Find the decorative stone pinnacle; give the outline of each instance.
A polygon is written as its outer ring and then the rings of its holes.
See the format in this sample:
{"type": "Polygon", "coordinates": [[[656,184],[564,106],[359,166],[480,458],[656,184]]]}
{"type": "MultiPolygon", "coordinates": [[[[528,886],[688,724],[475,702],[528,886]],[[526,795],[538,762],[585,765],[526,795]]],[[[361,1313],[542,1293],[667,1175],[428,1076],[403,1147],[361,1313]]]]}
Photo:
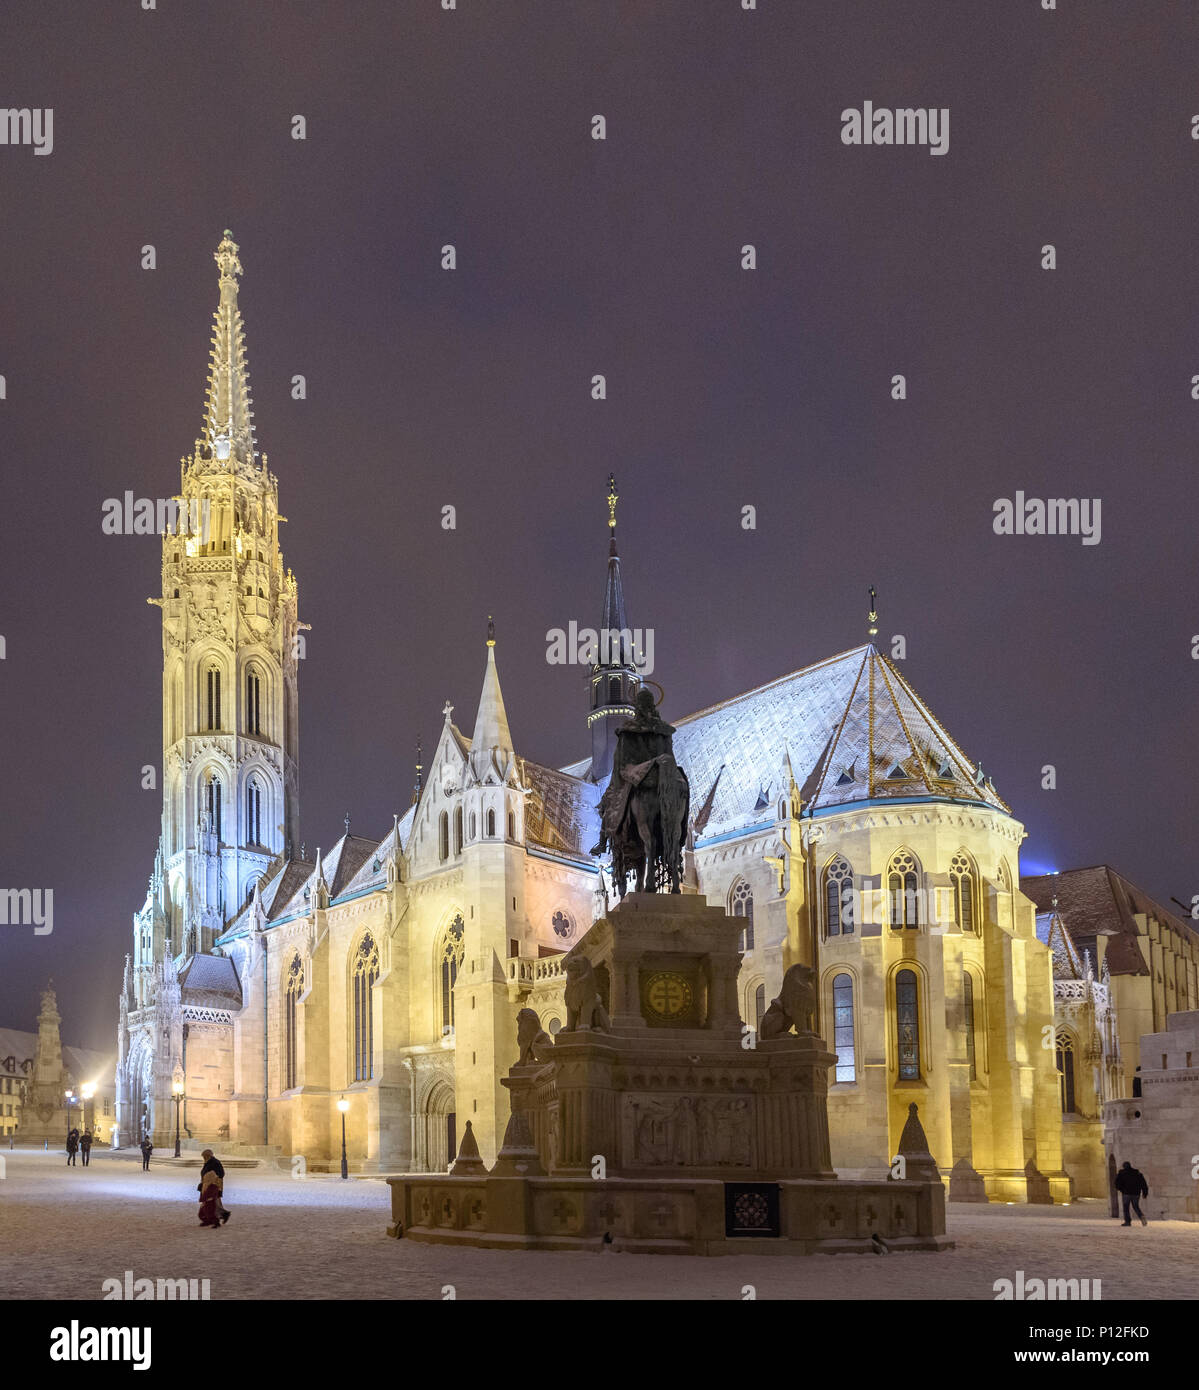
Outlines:
{"type": "Polygon", "coordinates": [[[489,614],[488,623],[488,631],[487,646],[492,649],[495,645],[495,629],[493,617],[489,614]]]}
{"type": "Polygon", "coordinates": [[[618,495],[614,473],[609,473],[607,501],[609,512],[608,527],[614,531],[616,524],[616,508],[618,500],[618,495]]]}
{"type": "Polygon", "coordinates": [[[868,631],[869,637],[872,643],[878,632],[878,617],[876,601],[876,591],[873,585],[869,588],[870,606],[870,611],[868,614],[868,620],[870,625],[868,631]]]}
{"type": "Polygon", "coordinates": [[[235,277],[244,274],[238,255],[239,247],[233,241],[230,231],[226,228],[223,238],[214,255],[220,271],[220,281],[236,285],[235,277]]]}

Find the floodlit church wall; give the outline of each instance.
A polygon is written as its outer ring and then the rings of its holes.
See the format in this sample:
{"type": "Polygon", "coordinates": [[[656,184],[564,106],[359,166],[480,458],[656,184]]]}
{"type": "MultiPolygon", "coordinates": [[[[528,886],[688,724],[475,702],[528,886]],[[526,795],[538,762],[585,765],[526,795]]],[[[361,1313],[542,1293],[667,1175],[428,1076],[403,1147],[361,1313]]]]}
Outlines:
{"type": "Polygon", "coordinates": [[[1001,1168],[1010,1185],[1023,1189],[1024,1134],[1040,1127],[1048,1133],[1036,1156],[1042,1171],[1060,1170],[1060,1111],[1051,1108],[1058,1090],[1052,1050],[1041,1049],[1041,1025],[1052,1022],[1052,992],[1048,951],[1036,941],[1031,903],[1010,891],[1022,828],[1005,816],[953,807],[921,805],[855,809],[819,820],[808,828],[819,951],[821,1015],[828,1043],[833,1048],[832,982],[843,972],[853,980],[855,1080],[830,1083],[829,1109],[834,1165],[847,1172],[875,1171],[895,1153],[910,1101],[916,1099],[932,1150],[944,1172],[963,1157],[985,1176],[1001,1168]],[[915,974],[919,1076],[899,1076],[896,977],[903,970],[915,974]],[[856,891],[854,932],[827,935],[826,868],[841,856],[849,862],[856,891]],[[901,851],[908,851],[916,865],[918,927],[893,929],[887,870],[901,851]],[[964,854],[973,876],[973,930],[963,930],[956,920],[952,866],[964,854]],[[974,1078],[967,1049],[965,975],[971,979],[974,1026],[974,1078]]]}

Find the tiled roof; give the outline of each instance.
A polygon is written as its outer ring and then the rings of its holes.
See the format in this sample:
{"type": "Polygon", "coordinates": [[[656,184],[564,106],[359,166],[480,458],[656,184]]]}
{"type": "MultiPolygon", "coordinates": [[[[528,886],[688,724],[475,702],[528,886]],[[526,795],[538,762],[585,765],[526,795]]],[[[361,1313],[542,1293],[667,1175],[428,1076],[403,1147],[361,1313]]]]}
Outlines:
{"type": "Polygon", "coordinates": [[[1051,911],[1055,894],[1058,900],[1058,911],[1078,951],[1089,949],[1097,961],[1096,940],[1099,935],[1107,937],[1106,960],[1111,974],[1148,974],[1148,970],[1137,944],[1136,914],[1148,915],[1173,928],[1189,941],[1199,945],[1199,934],[1174,912],[1168,910],[1107,865],[1021,878],[1020,889],[1034,902],[1041,913],[1051,911]]]}
{"type": "Polygon", "coordinates": [[[980,782],[978,771],[889,659],[867,644],[677,721],[674,756],[690,777],[693,806],[706,809],[704,833],[709,836],[774,819],[777,800],[789,790],[790,777],[808,790],[807,811],[829,810],[867,800],[942,799],[1008,809],[988,781],[980,782]]]}
{"type": "Polygon", "coordinates": [[[518,757],[518,774],[521,784],[532,789],[526,803],[526,838],[548,849],[582,858],[590,858],[589,852],[599,835],[598,801],[603,789],[557,770],[518,757]]]}
{"type": "Polygon", "coordinates": [[[241,1008],[242,1004],[242,992],[233,960],[227,957],[198,954],[185,963],[179,973],[182,1002],[211,1007],[241,1008]]]}

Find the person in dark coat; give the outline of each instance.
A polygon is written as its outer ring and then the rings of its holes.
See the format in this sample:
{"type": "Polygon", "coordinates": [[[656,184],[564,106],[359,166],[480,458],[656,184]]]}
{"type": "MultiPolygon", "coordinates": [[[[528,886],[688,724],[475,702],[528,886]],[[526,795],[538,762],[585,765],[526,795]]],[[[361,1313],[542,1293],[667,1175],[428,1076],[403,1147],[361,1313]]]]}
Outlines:
{"type": "Polygon", "coordinates": [[[205,1149],[201,1152],[205,1159],[198,1188],[200,1195],[199,1217],[201,1225],[216,1228],[228,1221],[230,1214],[223,1204],[223,1190],[224,1168],[211,1149],[205,1149]]]}
{"type": "Polygon", "coordinates": [[[151,1142],[148,1135],[145,1135],[139,1146],[143,1157],[143,1171],[148,1171],[151,1153],[154,1147],[151,1142]]]}
{"type": "Polygon", "coordinates": [[[75,1166],[76,1162],[76,1155],[79,1145],[79,1130],[72,1128],[68,1133],[66,1149],[67,1153],[67,1162],[68,1166],[75,1166]]]}
{"type": "Polygon", "coordinates": [[[90,1153],[93,1142],[93,1137],[90,1130],[85,1130],[80,1138],[80,1149],[82,1160],[82,1166],[89,1166],[90,1158],[90,1153]]]}
{"type": "Polygon", "coordinates": [[[1145,1177],[1140,1171],[1132,1167],[1130,1161],[1125,1161],[1115,1180],[1115,1185],[1122,1198],[1124,1220],[1121,1224],[1126,1227],[1131,1226],[1130,1207],[1135,1212],[1144,1227],[1148,1221],[1141,1211],[1138,1198],[1149,1195],[1149,1191],[1145,1177]]]}

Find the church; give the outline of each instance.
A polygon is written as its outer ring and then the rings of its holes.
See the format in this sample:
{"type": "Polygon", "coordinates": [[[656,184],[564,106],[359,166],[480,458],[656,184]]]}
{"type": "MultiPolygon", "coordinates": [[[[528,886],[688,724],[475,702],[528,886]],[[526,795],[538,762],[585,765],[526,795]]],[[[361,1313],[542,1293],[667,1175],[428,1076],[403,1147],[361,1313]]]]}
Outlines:
{"type": "MultiPolygon", "coordinates": [[[[298,667],[304,644],[296,578],[282,565],[278,484],[255,440],[238,284],[240,251],[227,231],[215,254],[220,277],[203,432],[182,467],[182,515],[205,515],[206,528],[163,535],[161,607],[163,638],[163,805],[160,837],[145,902],[135,915],[120,1004],[117,1110],[121,1143],[168,1142],[180,1095],[185,1134],[233,1152],[301,1156],[311,1172],[336,1169],[344,1133],[350,1168],[363,1173],[444,1171],[469,1119],[484,1161],[493,1161],[510,1112],[502,1078],[517,1055],[516,1011],[531,1007],[551,1034],[562,1025],[565,956],[613,900],[610,870],[596,855],[599,798],[611,771],[617,728],[632,716],[642,677],[631,641],[614,641],[591,668],[589,708],[580,711],[581,760],[563,769],[541,765],[513,747],[501,681],[501,649],[491,626],[481,647],[479,696],[464,718],[447,702],[438,740],[404,814],[380,841],[348,833],[307,859],[299,835],[298,667]]],[[[747,1047],[788,966],[801,962],[815,970],[819,1030],[837,1061],[828,1080],[833,1164],[843,1177],[885,1177],[914,1100],[953,1200],[1070,1201],[1073,1181],[1065,1166],[1052,950],[1020,885],[1021,823],[891,660],[875,648],[873,626],[867,642],[673,722],[675,755],[692,786],[683,886],[744,921],[739,989],[747,1047]]],[[[610,479],[601,632],[630,634],[616,541],[616,487],[610,479]]]]}

